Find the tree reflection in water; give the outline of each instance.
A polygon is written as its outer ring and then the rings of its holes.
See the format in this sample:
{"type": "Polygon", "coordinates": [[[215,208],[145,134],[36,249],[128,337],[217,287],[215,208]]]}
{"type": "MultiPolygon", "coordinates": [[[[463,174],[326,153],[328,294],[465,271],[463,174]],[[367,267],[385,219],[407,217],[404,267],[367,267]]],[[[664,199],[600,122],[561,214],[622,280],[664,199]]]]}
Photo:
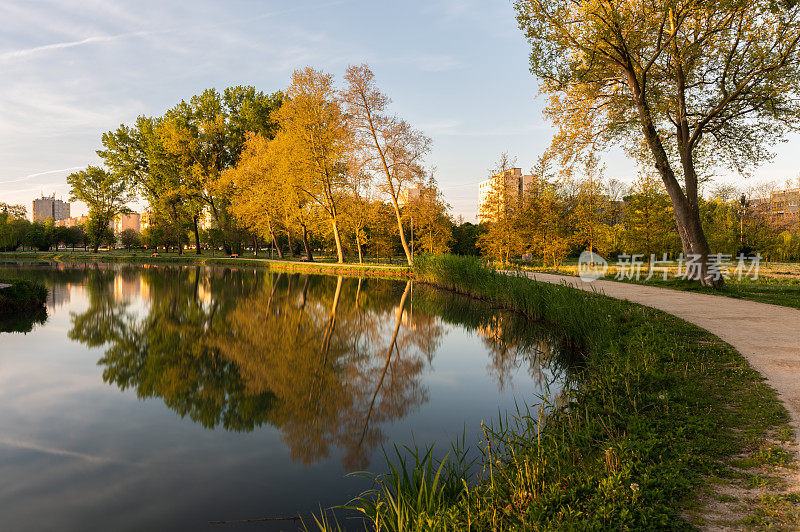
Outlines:
{"type": "Polygon", "coordinates": [[[533,378],[551,378],[565,362],[543,331],[511,313],[487,312],[487,305],[406,282],[254,272],[246,270],[163,267],[86,270],[89,309],[71,316],[70,338],[94,347],[105,346],[104,356],[99,360],[105,381],[124,389],[133,388],[140,398],[160,398],[168,407],[208,428],[220,426],[233,431],[250,431],[266,423],[278,427],[295,460],[310,463],[325,457],[338,448],[344,452],[344,466],[349,470],[366,468],[372,451],[386,440],[382,427],[419,409],[429,399],[422,375],[434,358],[448,322],[464,326],[481,335],[490,352],[489,372],[501,388],[507,385],[512,369],[526,363],[533,378]]]}

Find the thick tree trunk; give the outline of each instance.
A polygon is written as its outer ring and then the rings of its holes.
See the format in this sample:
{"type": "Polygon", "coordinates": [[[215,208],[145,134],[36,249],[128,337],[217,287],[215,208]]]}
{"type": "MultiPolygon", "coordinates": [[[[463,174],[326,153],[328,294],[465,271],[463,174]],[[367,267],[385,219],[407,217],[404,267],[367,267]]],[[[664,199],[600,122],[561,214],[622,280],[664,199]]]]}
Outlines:
{"type": "Polygon", "coordinates": [[[671,200],[677,227],[681,240],[685,258],[697,258],[701,269],[697,272],[692,272],[692,278],[700,281],[704,286],[721,287],[724,283],[723,278],[715,279],[713,273],[709,267],[709,247],[701,225],[697,200],[697,179],[691,160],[691,154],[686,150],[682,153],[687,191],[685,195],[671,167],[659,135],[652,122],[649,108],[639,88],[638,81],[633,73],[629,73],[629,85],[634,95],[645,138],[654,160],[656,168],[661,176],[671,200]]]}
{"type": "Polygon", "coordinates": [[[302,239],[306,255],[306,259],[310,262],[314,261],[309,244],[308,239],[308,231],[306,225],[302,224],[302,239]]]}
{"type": "Polygon", "coordinates": [[[335,216],[332,220],[332,225],[335,242],[336,246],[338,263],[343,263],[344,259],[341,238],[337,222],[335,216]]]}
{"type": "Polygon", "coordinates": [[[362,250],[359,235],[357,230],[356,235],[356,243],[358,252],[359,264],[363,264],[362,250]]]}
{"type": "Polygon", "coordinates": [[[401,215],[399,207],[397,200],[393,193],[392,197],[392,201],[394,209],[395,214],[402,246],[409,266],[413,266],[413,260],[411,252],[408,244],[406,240],[402,223],[401,215]]]}

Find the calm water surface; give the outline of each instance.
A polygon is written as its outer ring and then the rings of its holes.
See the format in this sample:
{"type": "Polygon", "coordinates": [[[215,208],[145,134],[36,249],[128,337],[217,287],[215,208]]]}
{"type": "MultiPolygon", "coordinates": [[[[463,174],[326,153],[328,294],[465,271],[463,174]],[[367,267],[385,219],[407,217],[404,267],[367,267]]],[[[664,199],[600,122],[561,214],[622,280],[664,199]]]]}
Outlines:
{"type": "Polygon", "coordinates": [[[45,323],[16,323],[0,328],[31,331],[0,333],[0,517],[6,530],[180,530],[219,529],[296,530],[296,522],[218,526],[209,521],[300,515],[345,502],[368,487],[364,480],[345,475],[356,470],[383,471],[382,446],[441,443],[436,451],[445,452],[450,442],[466,434],[467,444],[480,442],[480,424],[547,389],[556,394],[566,372],[548,332],[513,315],[465,298],[400,281],[280,274],[242,269],[104,265],[68,266],[0,264],[0,276],[40,279],[51,289],[45,323]]]}

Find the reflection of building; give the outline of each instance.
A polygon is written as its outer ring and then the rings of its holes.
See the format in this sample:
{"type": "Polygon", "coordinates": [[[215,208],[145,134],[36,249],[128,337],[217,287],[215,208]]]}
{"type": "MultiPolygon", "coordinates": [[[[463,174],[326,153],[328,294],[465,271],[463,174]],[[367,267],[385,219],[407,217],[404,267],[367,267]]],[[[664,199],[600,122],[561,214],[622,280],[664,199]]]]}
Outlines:
{"type": "Polygon", "coordinates": [[[47,306],[51,310],[70,302],[70,291],[71,285],[68,283],[64,284],[54,283],[48,287],[47,306]]]}
{"type": "Polygon", "coordinates": [[[750,206],[756,211],[767,215],[774,221],[781,221],[797,218],[800,213],[800,188],[794,188],[785,190],[771,192],[769,197],[754,198],[749,201],[750,206]]]}
{"type": "Polygon", "coordinates": [[[122,213],[115,216],[112,222],[111,227],[114,233],[118,234],[126,230],[131,229],[137,233],[140,233],[140,214],[136,213],[132,213],[126,214],[122,213]]]}
{"type": "Polygon", "coordinates": [[[65,219],[70,218],[70,204],[61,200],[55,199],[55,195],[48,197],[42,196],[42,198],[33,200],[32,209],[32,218],[33,222],[45,222],[46,218],[51,218],[54,222],[65,219]]]}
{"type": "Polygon", "coordinates": [[[118,274],[114,276],[113,285],[113,290],[115,301],[129,301],[140,295],[141,287],[141,276],[129,277],[118,274]]]}
{"type": "Polygon", "coordinates": [[[480,222],[491,221],[493,216],[489,211],[489,200],[496,200],[497,204],[492,206],[492,210],[506,208],[505,201],[517,201],[522,198],[524,192],[532,186],[535,178],[531,175],[523,175],[521,168],[512,168],[495,174],[488,179],[479,184],[479,203],[478,208],[480,222]]]}

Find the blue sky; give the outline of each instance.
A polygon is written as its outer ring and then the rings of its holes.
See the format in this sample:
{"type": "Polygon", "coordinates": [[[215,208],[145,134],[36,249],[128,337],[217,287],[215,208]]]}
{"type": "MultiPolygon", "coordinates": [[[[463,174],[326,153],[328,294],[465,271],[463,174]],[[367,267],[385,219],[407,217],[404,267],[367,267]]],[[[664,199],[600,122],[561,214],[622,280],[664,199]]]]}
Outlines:
{"type": "MultiPolygon", "coordinates": [[[[381,87],[393,100],[393,110],[433,137],[434,145],[428,160],[455,214],[474,222],[478,183],[503,150],[518,158],[518,165],[527,170],[550,141],[552,129],[542,116],[543,98],[536,98],[536,81],[527,70],[527,46],[516,24],[509,0],[347,1],[230,1],[0,0],[0,201],[29,205],[41,192],[68,197],[65,176],[74,169],[99,162],[94,152],[103,132],[134,121],[138,114],[155,115],[207,88],[249,84],[268,92],[285,88],[292,70],[309,64],[340,77],[348,64],[369,62],[381,87]]],[[[758,170],[750,181],[727,175],[721,180],[742,185],[797,177],[796,138],[782,146],[775,162],[758,170]]],[[[623,156],[611,153],[606,158],[606,176],[632,181],[636,169],[623,156]]],[[[86,212],[82,206],[73,206],[73,215],[86,212]]]]}

